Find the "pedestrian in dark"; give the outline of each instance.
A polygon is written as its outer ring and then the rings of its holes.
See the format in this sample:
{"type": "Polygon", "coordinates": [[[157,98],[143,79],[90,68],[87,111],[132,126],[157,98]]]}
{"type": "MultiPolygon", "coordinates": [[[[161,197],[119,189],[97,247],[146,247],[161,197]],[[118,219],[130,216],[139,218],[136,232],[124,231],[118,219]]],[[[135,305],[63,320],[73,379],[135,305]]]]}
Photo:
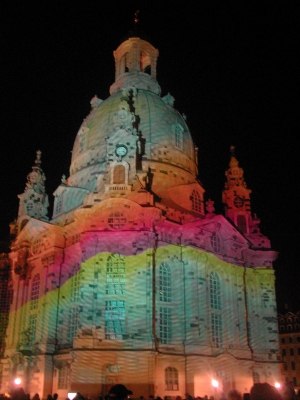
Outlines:
{"type": "Polygon", "coordinates": [[[235,390],[230,390],[228,394],[228,400],[244,400],[242,399],[242,395],[239,391],[235,390]]]}
{"type": "Polygon", "coordinates": [[[27,400],[27,396],[23,388],[21,387],[17,387],[14,391],[12,396],[12,400],[27,400]]]}
{"type": "Polygon", "coordinates": [[[282,400],[282,396],[279,393],[277,389],[266,382],[264,383],[255,383],[252,387],[250,391],[250,399],[253,400],[282,400]]]}

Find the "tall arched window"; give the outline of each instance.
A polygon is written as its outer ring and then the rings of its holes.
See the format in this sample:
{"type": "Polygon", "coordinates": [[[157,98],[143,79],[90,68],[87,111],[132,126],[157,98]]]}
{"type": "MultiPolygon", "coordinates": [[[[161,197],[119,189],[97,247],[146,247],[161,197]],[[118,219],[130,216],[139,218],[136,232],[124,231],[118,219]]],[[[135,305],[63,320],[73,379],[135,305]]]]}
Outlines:
{"type": "Polygon", "coordinates": [[[192,204],[192,210],[197,212],[201,212],[201,197],[198,191],[194,190],[193,191],[191,196],[192,204]]]}
{"type": "Polygon", "coordinates": [[[178,370],[175,368],[171,367],[167,367],[165,370],[165,390],[174,391],[175,391],[179,390],[178,379],[178,370]]]}
{"type": "Polygon", "coordinates": [[[125,72],[128,72],[129,70],[129,66],[128,68],[129,62],[129,53],[127,52],[121,57],[119,67],[120,67],[119,71],[119,75],[121,75],[125,72]]]}
{"type": "Polygon", "coordinates": [[[239,229],[242,233],[247,233],[247,228],[246,219],[244,215],[238,215],[237,220],[237,225],[239,229]]]}
{"type": "Polygon", "coordinates": [[[222,309],[221,298],[221,288],[220,279],[217,273],[213,272],[211,272],[210,277],[210,298],[211,308],[213,309],[220,310],[222,309]]]}
{"type": "Polygon", "coordinates": [[[121,184],[125,183],[125,167],[122,165],[116,165],[113,172],[113,184],[121,184]]]}
{"type": "Polygon", "coordinates": [[[38,304],[40,287],[40,274],[36,274],[33,279],[32,287],[31,292],[31,299],[30,308],[31,310],[36,309],[38,308],[38,304]]]}
{"type": "Polygon", "coordinates": [[[170,268],[167,263],[162,263],[159,270],[159,291],[160,301],[167,302],[171,302],[172,300],[171,287],[171,273],[170,268]]]}
{"type": "Polygon", "coordinates": [[[80,300],[80,265],[78,262],[73,268],[71,280],[71,290],[70,295],[72,303],[73,302],[79,302],[80,300]]]}
{"type": "Polygon", "coordinates": [[[222,346],[222,335],[223,331],[222,318],[221,309],[222,311],[221,294],[221,287],[219,275],[214,272],[210,273],[210,295],[211,317],[211,332],[213,345],[218,348],[222,346]]]}
{"type": "Polygon", "coordinates": [[[143,51],[142,51],[140,55],[140,71],[148,74],[151,75],[151,61],[149,55],[143,51]]]}
{"type": "Polygon", "coordinates": [[[219,253],[221,250],[221,241],[220,237],[217,233],[213,233],[210,239],[211,245],[214,252],[219,253]]]}
{"type": "Polygon", "coordinates": [[[107,262],[106,285],[106,294],[115,294],[119,295],[121,294],[125,294],[126,270],[125,258],[119,255],[113,255],[108,258],[107,262]]]}
{"type": "Polygon", "coordinates": [[[106,301],[105,318],[105,338],[113,340],[122,340],[125,328],[125,302],[120,300],[114,300],[112,301],[106,301]]]}
{"type": "Polygon", "coordinates": [[[160,307],[160,342],[163,344],[171,344],[172,336],[172,309],[167,307],[160,307]]]}
{"type": "Polygon", "coordinates": [[[33,343],[35,340],[36,336],[37,318],[37,313],[36,313],[29,315],[29,327],[30,339],[33,343]]]}
{"type": "Polygon", "coordinates": [[[80,310],[80,306],[74,306],[76,307],[71,307],[69,310],[68,329],[67,334],[69,343],[72,343],[73,339],[76,335],[78,331],[79,327],[79,322],[80,318],[79,314],[80,310]]]}
{"type": "Polygon", "coordinates": [[[70,369],[69,365],[65,364],[59,368],[58,379],[58,389],[67,389],[68,387],[68,381],[70,370],[70,369]]]}

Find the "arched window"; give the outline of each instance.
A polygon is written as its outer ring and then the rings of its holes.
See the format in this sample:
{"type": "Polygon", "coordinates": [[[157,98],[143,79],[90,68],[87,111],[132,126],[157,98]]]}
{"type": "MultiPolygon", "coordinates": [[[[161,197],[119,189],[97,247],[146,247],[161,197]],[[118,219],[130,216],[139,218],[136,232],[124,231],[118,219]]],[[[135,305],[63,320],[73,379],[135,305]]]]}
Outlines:
{"type": "Polygon", "coordinates": [[[148,54],[142,51],[140,55],[140,71],[148,74],[151,75],[151,62],[150,58],[148,54]]]}
{"type": "Polygon", "coordinates": [[[284,325],[280,325],[280,332],[284,332],[285,330],[285,326],[284,325]]]}
{"type": "Polygon", "coordinates": [[[121,184],[125,183],[125,167],[122,165],[116,165],[113,172],[113,184],[121,184]]]}
{"type": "Polygon", "coordinates": [[[288,331],[292,331],[292,326],[290,323],[288,326],[287,324],[287,329],[288,331]]]}
{"type": "Polygon", "coordinates": [[[122,340],[124,332],[125,326],[125,302],[118,300],[111,301],[106,301],[105,320],[105,338],[113,340],[122,340]]]}
{"type": "Polygon", "coordinates": [[[31,310],[36,309],[38,308],[38,304],[40,287],[40,274],[36,274],[33,279],[32,287],[31,292],[31,299],[30,308],[31,310]]]}
{"type": "Polygon", "coordinates": [[[31,314],[29,317],[29,327],[30,339],[33,343],[35,340],[36,334],[37,318],[37,314],[35,313],[36,314],[31,314]]]}
{"type": "Polygon", "coordinates": [[[160,342],[163,344],[169,344],[171,343],[172,335],[172,309],[167,307],[160,307],[160,342]]]}
{"type": "Polygon", "coordinates": [[[194,190],[193,191],[191,196],[192,204],[192,210],[197,212],[201,212],[201,206],[202,202],[201,201],[201,197],[198,191],[194,190]]]}
{"type": "Polygon", "coordinates": [[[107,262],[106,283],[106,294],[115,294],[119,295],[121,294],[125,294],[126,270],[125,258],[119,255],[113,255],[108,258],[107,262]]]}
{"type": "Polygon", "coordinates": [[[120,212],[113,212],[115,213],[111,213],[108,218],[108,223],[112,229],[120,229],[124,227],[127,221],[125,215],[120,212]]]}
{"type": "Polygon", "coordinates": [[[58,380],[58,389],[67,389],[68,387],[68,381],[70,369],[71,368],[67,365],[62,365],[60,369],[59,367],[58,380]]]}
{"type": "Polygon", "coordinates": [[[221,298],[221,288],[220,279],[217,273],[213,272],[211,272],[210,277],[210,300],[211,308],[213,309],[220,310],[222,309],[221,298]]]}
{"type": "Polygon", "coordinates": [[[76,335],[78,331],[79,327],[80,315],[79,317],[80,306],[74,306],[76,307],[72,307],[69,309],[68,328],[67,334],[69,343],[72,343],[73,339],[76,335]]]}
{"type": "Polygon", "coordinates": [[[220,237],[217,233],[213,233],[210,239],[212,249],[217,253],[220,253],[221,249],[221,241],[220,237]]]}
{"type": "Polygon", "coordinates": [[[210,304],[212,312],[211,313],[211,336],[213,344],[216,348],[222,347],[222,337],[223,331],[222,316],[221,312],[222,308],[221,297],[221,287],[219,275],[214,272],[210,273],[210,304]]]}
{"type": "Polygon", "coordinates": [[[247,233],[247,228],[246,219],[244,215],[238,215],[237,220],[237,225],[239,229],[242,233],[247,233]]]}
{"type": "Polygon", "coordinates": [[[171,287],[171,274],[170,269],[166,262],[161,264],[159,271],[159,291],[160,301],[167,302],[171,302],[172,300],[171,287]]]}
{"type": "Polygon", "coordinates": [[[73,267],[72,276],[70,277],[71,281],[71,288],[70,293],[71,301],[74,302],[79,302],[80,300],[80,264],[78,263],[73,267]]]}
{"type": "Polygon", "coordinates": [[[165,390],[172,391],[177,391],[179,390],[178,379],[178,370],[175,368],[171,367],[167,367],[165,370],[165,390]]]}
{"type": "Polygon", "coordinates": [[[212,313],[211,316],[211,327],[212,337],[212,341],[215,347],[219,348],[222,347],[222,334],[223,330],[222,321],[222,315],[214,313],[212,313]]]}
{"type": "Polygon", "coordinates": [[[121,75],[125,72],[129,72],[129,53],[127,52],[121,57],[120,62],[120,66],[119,75],[121,75]]]}

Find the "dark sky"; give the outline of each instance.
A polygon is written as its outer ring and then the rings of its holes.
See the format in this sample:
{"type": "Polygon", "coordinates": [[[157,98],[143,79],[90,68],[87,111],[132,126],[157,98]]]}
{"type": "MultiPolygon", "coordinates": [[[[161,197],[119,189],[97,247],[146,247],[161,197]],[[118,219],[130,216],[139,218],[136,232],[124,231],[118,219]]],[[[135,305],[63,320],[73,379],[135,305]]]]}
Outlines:
{"type": "Polygon", "coordinates": [[[252,210],[261,220],[261,232],[270,238],[272,247],[280,253],[275,264],[278,308],[281,312],[286,302],[292,311],[300,310],[300,264],[296,256],[299,234],[299,203],[297,193],[299,170],[298,120],[299,110],[299,65],[296,61],[299,54],[299,5],[298,1],[276,2],[186,1],[176,5],[174,1],[133,1],[117,2],[105,1],[58,2],[48,1],[2,2],[0,16],[1,64],[1,122],[0,127],[2,142],[0,149],[1,190],[0,195],[0,241],[8,236],[8,223],[18,216],[18,195],[24,191],[27,174],[31,171],[38,148],[42,151],[42,167],[47,177],[46,188],[51,201],[63,174],[68,176],[72,148],[78,129],[90,110],[90,100],[95,94],[102,99],[109,97],[109,87],[114,81],[114,65],[113,52],[133,25],[134,12],[139,9],[140,28],[149,36],[151,42],[159,51],[157,78],[164,96],[169,92],[175,99],[175,109],[187,115],[187,122],[195,142],[199,148],[199,177],[206,191],[206,200],[211,197],[215,202],[217,212],[223,212],[221,196],[230,155],[230,145],[236,145],[236,156],[243,169],[248,188],[252,189],[252,210]]]}

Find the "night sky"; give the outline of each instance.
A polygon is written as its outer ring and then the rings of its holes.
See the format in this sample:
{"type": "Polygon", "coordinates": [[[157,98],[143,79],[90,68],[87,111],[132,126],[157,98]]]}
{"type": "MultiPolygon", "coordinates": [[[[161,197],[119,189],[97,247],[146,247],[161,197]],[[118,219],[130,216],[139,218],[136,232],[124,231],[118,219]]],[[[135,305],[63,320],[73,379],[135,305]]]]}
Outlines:
{"type": "Polygon", "coordinates": [[[278,310],[283,311],[286,303],[291,311],[300,310],[300,262],[296,256],[299,234],[299,203],[298,199],[299,167],[298,123],[299,105],[299,65],[296,60],[299,53],[298,2],[230,2],[225,1],[181,2],[175,6],[174,1],[132,1],[116,2],[103,0],[74,2],[31,1],[27,2],[2,2],[0,17],[1,47],[1,125],[0,169],[1,173],[0,212],[0,240],[4,241],[8,236],[9,230],[8,224],[18,216],[18,194],[24,192],[27,174],[31,171],[38,149],[42,150],[42,167],[46,175],[46,189],[52,205],[54,191],[60,183],[63,174],[68,176],[73,144],[81,123],[90,112],[90,101],[95,94],[104,101],[109,95],[109,87],[114,81],[114,63],[113,52],[134,24],[134,12],[139,9],[139,25],[159,51],[157,78],[164,96],[169,92],[175,99],[175,109],[187,115],[187,122],[194,140],[199,148],[199,179],[206,190],[205,199],[214,199],[217,213],[223,213],[221,196],[230,157],[230,145],[236,145],[236,156],[244,172],[245,181],[252,192],[251,198],[252,210],[261,220],[261,232],[271,240],[272,248],[280,253],[275,263],[278,310]]]}

